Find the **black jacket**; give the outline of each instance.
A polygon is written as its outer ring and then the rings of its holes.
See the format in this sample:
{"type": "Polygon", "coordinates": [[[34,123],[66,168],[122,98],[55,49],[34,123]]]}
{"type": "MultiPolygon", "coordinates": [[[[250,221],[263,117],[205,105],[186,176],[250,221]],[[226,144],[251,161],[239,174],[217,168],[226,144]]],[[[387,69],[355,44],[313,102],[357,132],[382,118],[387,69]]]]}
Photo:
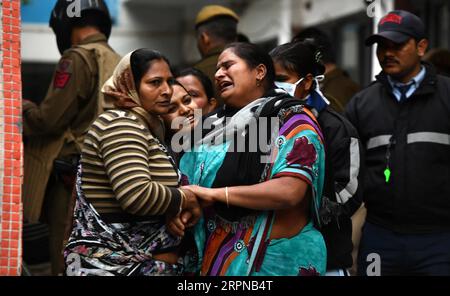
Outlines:
{"type": "Polygon", "coordinates": [[[346,115],[357,129],[365,149],[365,176],[363,196],[368,212],[367,221],[400,233],[429,233],[450,230],[450,79],[436,74],[434,68],[425,62],[426,76],[417,90],[404,103],[399,103],[394,96],[386,75],[381,73],[375,82],[355,96],[347,106],[346,115]],[[390,181],[386,182],[384,173],[388,164],[391,171],[390,181]]]}
{"type": "Polygon", "coordinates": [[[321,211],[322,226],[320,230],[324,237],[327,248],[327,269],[348,268],[352,266],[352,252],[353,248],[352,239],[352,226],[351,217],[356,210],[360,207],[362,200],[361,194],[360,165],[360,154],[363,149],[356,130],[353,126],[346,118],[335,111],[331,107],[327,107],[319,113],[317,119],[320,125],[324,136],[326,157],[325,172],[326,170],[321,211]]]}

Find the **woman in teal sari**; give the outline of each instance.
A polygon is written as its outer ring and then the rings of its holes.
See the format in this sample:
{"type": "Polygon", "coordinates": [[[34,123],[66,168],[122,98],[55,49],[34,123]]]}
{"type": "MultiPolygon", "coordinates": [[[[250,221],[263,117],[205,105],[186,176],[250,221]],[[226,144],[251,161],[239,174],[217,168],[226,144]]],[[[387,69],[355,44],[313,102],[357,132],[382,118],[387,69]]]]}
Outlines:
{"type": "MultiPolygon", "coordinates": [[[[194,231],[198,257],[192,270],[202,275],[319,275],[326,271],[326,253],[325,244],[319,231],[314,227],[322,192],[324,172],[324,158],[323,137],[314,115],[298,101],[274,89],[274,68],[270,57],[253,44],[235,43],[226,47],[219,58],[216,75],[216,84],[226,105],[203,121],[203,140],[194,144],[192,151],[184,153],[180,163],[180,169],[191,185],[186,187],[195,193],[204,207],[203,216],[194,231]]],[[[169,223],[169,227],[175,232],[182,233],[184,229],[180,222],[185,214],[169,223]]]]}

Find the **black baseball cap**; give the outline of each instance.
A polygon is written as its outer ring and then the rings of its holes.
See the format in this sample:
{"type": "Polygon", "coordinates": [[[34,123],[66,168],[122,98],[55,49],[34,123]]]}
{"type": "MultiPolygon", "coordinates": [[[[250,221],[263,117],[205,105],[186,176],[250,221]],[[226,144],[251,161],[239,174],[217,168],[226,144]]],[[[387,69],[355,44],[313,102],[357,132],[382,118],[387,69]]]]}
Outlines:
{"type": "Polygon", "coordinates": [[[395,43],[401,44],[412,38],[419,40],[426,38],[424,25],[421,19],[417,16],[409,12],[401,10],[395,10],[390,12],[379,21],[378,26],[378,33],[368,37],[365,41],[366,46],[369,46],[377,42],[382,38],[388,39],[395,43]]]}

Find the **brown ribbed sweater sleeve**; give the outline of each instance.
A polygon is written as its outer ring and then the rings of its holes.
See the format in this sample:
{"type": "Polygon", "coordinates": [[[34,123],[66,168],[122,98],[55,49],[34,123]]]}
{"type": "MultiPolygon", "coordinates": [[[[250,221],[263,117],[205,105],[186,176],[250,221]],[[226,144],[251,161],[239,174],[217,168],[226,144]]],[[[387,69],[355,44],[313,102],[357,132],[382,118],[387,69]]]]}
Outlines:
{"type": "Polygon", "coordinates": [[[157,215],[166,214],[173,215],[177,213],[181,202],[181,197],[178,189],[169,187],[161,183],[164,178],[173,179],[176,174],[171,164],[147,129],[143,128],[139,122],[128,117],[106,117],[102,120],[97,120],[93,129],[89,136],[97,138],[92,141],[97,143],[98,152],[103,162],[105,170],[116,198],[123,210],[134,215],[157,215]],[[155,181],[152,176],[158,175],[159,181],[155,181]]]}

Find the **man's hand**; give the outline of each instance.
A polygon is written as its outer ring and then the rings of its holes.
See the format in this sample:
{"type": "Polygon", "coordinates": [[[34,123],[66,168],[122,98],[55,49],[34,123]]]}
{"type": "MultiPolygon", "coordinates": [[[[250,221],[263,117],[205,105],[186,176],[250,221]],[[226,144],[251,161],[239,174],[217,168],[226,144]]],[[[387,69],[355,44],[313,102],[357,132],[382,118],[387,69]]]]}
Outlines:
{"type": "Polygon", "coordinates": [[[27,99],[23,99],[22,102],[23,109],[26,109],[31,107],[31,109],[34,105],[35,106],[37,105],[32,101],[27,99]]]}

